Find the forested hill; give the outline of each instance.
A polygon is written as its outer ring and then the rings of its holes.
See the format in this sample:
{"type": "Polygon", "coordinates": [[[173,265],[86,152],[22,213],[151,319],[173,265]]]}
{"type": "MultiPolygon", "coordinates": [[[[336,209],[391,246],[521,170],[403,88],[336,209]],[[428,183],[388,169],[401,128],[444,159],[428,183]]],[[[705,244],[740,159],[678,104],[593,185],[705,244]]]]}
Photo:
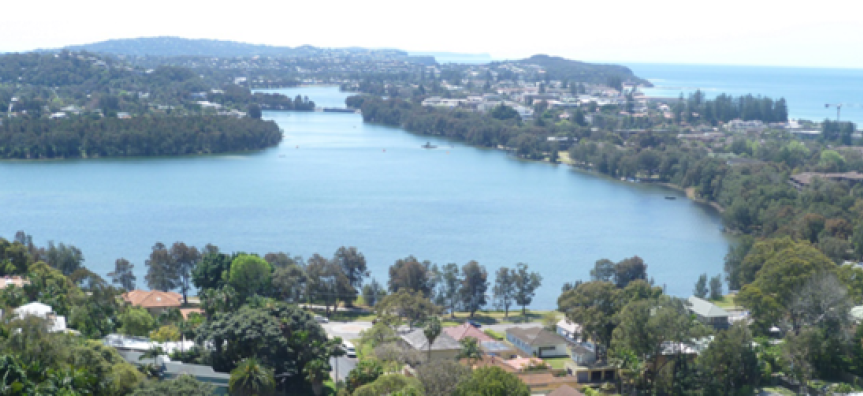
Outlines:
{"type": "Polygon", "coordinates": [[[618,79],[624,83],[628,82],[644,86],[651,87],[651,83],[645,79],[635,76],[631,69],[622,65],[600,64],[594,64],[546,55],[535,55],[529,58],[515,61],[497,62],[491,64],[496,66],[509,65],[524,67],[535,66],[541,68],[548,80],[574,81],[601,84],[606,84],[612,79],[618,79]]]}
{"type": "Polygon", "coordinates": [[[63,51],[56,53],[0,54],[0,158],[32,159],[51,158],[86,158],[112,156],[179,155],[255,150],[279,144],[282,133],[274,123],[261,120],[262,110],[314,110],[315,103],[300,95],[293,99],[279,94],[252,93],[247,86],[235,84],[230,76],[196,73],[186,67],[164,66],[148,69],[133,66],[117,58],[85,52],[63,51]]]}
{"type": "Polygon", "coordinates": [[[229,41],[206,39],[190,39],[178,37],[145,37],[141,38],[117,39],[94,43],[65,47],[69,50],[82,50],[91,52],[121,55],[136,56],[179,57],[201,56],[206,57],[252,57],[256,56],[273,57],[290,57],[307,58],[327,55],[334,52],[363,54],[374,53],[382,56],[401,57],[408,57],[407,53],[403,51],[383,49],[379,50],[373,50],[361,48],[346,48],[336,49],[320,48],[308,45],[296,47],[274,46],[229,41]]]}

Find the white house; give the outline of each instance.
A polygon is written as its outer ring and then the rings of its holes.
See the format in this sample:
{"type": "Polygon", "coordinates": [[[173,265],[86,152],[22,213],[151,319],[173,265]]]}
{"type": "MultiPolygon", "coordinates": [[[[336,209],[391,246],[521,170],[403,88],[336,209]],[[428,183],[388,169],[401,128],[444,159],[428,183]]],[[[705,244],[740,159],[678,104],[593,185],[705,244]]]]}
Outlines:
{"type": "Polygon", "coordinates": [[[543,358],[554,357],[563,357],[568,356],[566,345],[567,340],[558,334],[547,330],[541,327],[532,327],[530,328],[511,328],[506,330],[506,334],[507,340],[528,356],[543,358]]]}
{"type": "Polygon", "coordinates": [[[54,313],[52,307],[42,303],[37,302],[33,302],[17,308],[13,311],[16,316],[22,319],[29,316],[33,316],[44,319],[47,321],[49,332],[64,332],[67,330],[66,325],[66,320],[65,316],[59,316],[54,313]]]}

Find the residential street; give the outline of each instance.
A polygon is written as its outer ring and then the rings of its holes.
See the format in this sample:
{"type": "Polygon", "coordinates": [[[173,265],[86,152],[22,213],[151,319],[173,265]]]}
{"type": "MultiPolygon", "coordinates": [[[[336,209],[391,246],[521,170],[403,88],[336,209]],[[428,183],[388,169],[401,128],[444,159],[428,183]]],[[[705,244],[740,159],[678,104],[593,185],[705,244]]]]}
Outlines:
{"type": "Polygon", "coordinates": [[[331,376],[334,380],[338,380],[342,381],[346,380],[349,373],[355,367],[357,363],[357,358],[350,358],[346,356],[342,356],[337,358],[330,358],[330,363],[333,369],[331,376]]]}

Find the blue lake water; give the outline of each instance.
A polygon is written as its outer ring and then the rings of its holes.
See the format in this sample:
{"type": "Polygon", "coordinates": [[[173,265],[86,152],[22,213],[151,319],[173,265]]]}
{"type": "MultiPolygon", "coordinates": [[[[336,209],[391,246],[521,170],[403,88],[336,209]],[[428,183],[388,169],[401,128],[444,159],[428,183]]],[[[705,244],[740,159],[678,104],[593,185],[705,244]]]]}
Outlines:
{"type": "Polygon", "coordinates": [[[767,96],[776,99],[784,97],[789,105],[789,117],[797,119],[807,119],[819,122],[826,118],[836,120],[836,108],[825,108],[825,104],[847,104],[841,110],[841,120],[852,121],[863,127],[863,69],[839,69],[739,66],[681,65],[627,63],[635,74],[652,82],[656,88],[644,89],[646,94],[654,96],[678,97],[681,92],[685,96],[699,88],[710,98],[723,93],[739,96],[749,94],[767,96]]]}
{"type": "MultiPolygon", "coordinates": [[[[255,153],[191,157],[22,162],[0,162],[0,236],[10,239],[18,229],[27,231],[42,246],[50,239],[80,246],[90,269],[104,275],[112,270],[115,258],[125,257],[135,264],[139,287],[144,285],[145,261],[154,242],[182,241],[199,247],[211,242],[226,251],[266,252],[283,251],[307,257],[316,252],[329,256],[341,245],[356,246],[366,255],[373,277],[386,282],[387,268],[397,259],[411,254],[441,264],[476,260],[487,267],[491,276],[498,267],[524,262],[545,277],[533,307],[554,308],[563,282],[587,278],[594,261],[605,257],[616,261],[637,254],[647,261],[649,275],[675,295],[689,296],[699,273],[720,274],[728,242],[715,211],[683,198],[679,193],[655,186],[621,182],[560,166],[516,160],[499,151],[479,149],[442,139],[415,135],[400,129],[362,123],[360,115],[340,113],[265,112],[265,117],[276,121],[286,134],[281,146],[255,153]],[[419,147],[428,141],[442,148],[427,151],[419,147]],[[666,201],[666,194],[682,198],[666,201]]],[[[323,106],[341,106],[346,96],[335,88],[307,87],[278,90],[292,97],[300,92],[323,106]]]]}

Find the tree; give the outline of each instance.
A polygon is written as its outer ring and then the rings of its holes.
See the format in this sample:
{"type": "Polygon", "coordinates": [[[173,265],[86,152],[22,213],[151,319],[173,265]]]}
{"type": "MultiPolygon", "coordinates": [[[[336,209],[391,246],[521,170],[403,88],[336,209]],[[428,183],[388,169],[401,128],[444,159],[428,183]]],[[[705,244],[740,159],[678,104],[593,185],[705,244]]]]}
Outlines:
{"type": "Polygon", "coordinates": [[[192,376],[184,373],[175,379],[159,381],[149,381],[143,382],[141,387],[135,390],[131,396],[162,396],[174,394],[188,396],[211,396],[216,388],[212,385],[199,381],[192,376]]]}
{"type": "Polygon", "coordinates": [[[385,296],[386,292],[385,290],[376,279],[373,278],[370,283],[363,286],[363,298],[366,304],[370,307],[374,307],[378,300],[385,296]]]}
{"type": "Polygon", "coordinates": [[[167,291],[175,289],[179,283],[179,277],[168,250],[164,244],[157,242],[153,247],[149,258],[144,262],[148,269],[145,279],[149,288],[154,290],[167,291]]]}
{"type": "Polygon", "coordinates": [[[410,328],[413,328],[416,323],[423,322],[428,317],[437,313],[437,308],[426,298],[422,294],[416,293],[408,289],[402,288],[397,293],[393,293],[383,298],[376,304],[375,309],[377,316],[390,325],[395,325],[403,319],[406,319],[410,328]]]}
{"type": "MultiPolygon", "coordinates": [[[[628,303],[617,316],[618,325],[613,332],[612,348],[630,351],[644,362],[650,362],[651,369],[645,372],[644,384],[649,391],[657,385],[658,374],[670,363],[673,369],[678,362],[684,363],[687,358],[684,353],[684,346],[693,344],[695,340],[708,335],[708,330],[691,316],[687,308],[687,303],[680,299],[663,296],[657,299],[639,300],[628,303]],[[665,359],[655,358],[665,354],[665,359]]],[[[675,376],[668,388],[674,389],[675,376]]]]}
{"type": "Polygon", "coordinates": [[[151,329],[155,328],[155,321],[146,309],[138,307],[130,307],[124,313],[120,315],[119,319],[121,326],[119,330],[122,334],[137,336],[147,336],[151,329]]]}
{"type": "Polygon", "coordinates": [[[436,359],[428,362],[420,366],[416,371],[416,375],[423,387],[426,396],[451,396],[460,383],[468,379],[471,374],[471,370],[467,367],[454,360],[436,359]]]}
{"type": "Polygon", "coordinates": [[[348,279],[338,264],[331,260],[328,260],[318,254],[314,254],[308,261],[306,268],[306,272],[309,280],[309,295],[314,298],[324,303],[327,317],[329,316],[331,307],[338,309],[338,301],[351,301],[356,298],[357,292],[350,284],[348,279]]]}
{"type": "Polygon", "coordinates": [[[510,269],[506,267],[500,267],[496,273],[495,283],[493,289],[494,298],[497,306],[503,307],[505,311],[505,317],[508,317],[508,313],[509,309],[512,304],[515,293],[514,276],[514,271],[510,271],[510,269]]]}
{"type": "Polygon", "coordinates": [[[440,289],[437,295],[439,300],[439,304],[448,309],[451,315],[451,319],[455,317],[454,314],[458,307],[460,302],[460,290],[462,280],[459,273],[459,268],[457,264],[453,263],[449,263],[442,267],[440,289]]]}
{"type": "Polygon", "coordinates": [[[433,285],[432,276],[429,272],[431,265],[428,261],[421,263],[413,255],[406,258],[397,260],[394,265],[389,268],[389,288],[390,292],[396,292],[402,288],[410,289],[421,293],[425,296],[431,298],[433,285]]]}
{"type": "Polygon", "coordinates": [[[358,388],[366,384],[372,383],[383,374],[383,367],[380,361],[376,359],[364,359],[359,361],[355,367],[349,373],[346,379],[347,390],[352,393],[358,388]]]}
{"type": "Polygon", "coordinates": [[[244,359],[230,374],[229,389],[232,395],[241,396],[265,396],[274,395],[276,385],[272,370],[262,365],[253,357],[244,359]]]}
{"type": "Polygon", "coordinates": [[[710,300],[719,300],[723,298],[723,284],[722,280],[721,275],[716,275],[710,279],[709,285],[710,287],[710,300]]]}
{"type": "Polygon", "coordinates": [[[760,371],[758,358],[752,346],[752,337],[746,325],[739,321],[728,330],[718,332],[706,350],[697,358],[697,363],[704,375],[704,382],[700,387],[705,390],[711,390],[710,394],[721,395],[734,395],[743,390],[750,389],[758,384],[760,371]]]}
{"type": "Polygon", "coordinates": [[[526,315],[526,306],[530,305],[537,289],[541,286],[542,276],[536,272],[528,272],[528,265],[524,263],[517,263],[517,269],[514,273],[515,293],[514,299],[516,303],[522,307],[522,315],[526,315]]]}
{"type": "MultiPolygon", "coordinates": [[[[762,242],[756,242],[750,255],[766,252],[766,261],[761,265],[754,282],[745,286],[734,300],[751,311],[756,324],[762,331],[772,326],[774,321],[786,315],[791,322],[791,327],[796,330],[800,327],[799,318],[791,308],[793,302],[801,289],[813,275],[825,272],[831,272],[836,270],[836,265],[819,251],[807,242],[797,242],[789,240],[771,244],[767,248],[782,246],[780,250],[770,251],[766,249],[762,251],[762,242]]],[[[744,263],[750,260],[749,254],[744,263]]]]}
{"type": "Polygon", "coordinates": [[[244,359],[254,357],[261,364],[272,369],[276,378],[283,378],[280,387],[290,389],[307,389],[309,384],[305,380],[304,368],[310,361],[323,359],[325,364],[328,358],[336,354],[334,342],[329,341],[327,335],[311,314],[297,307],[276,302],[260,308],[242,306],[235,312],[217,312],[197,329],[195,342],[200,345],[213,345],[211,356],[213,368],[218,371],[229,372],[235,368],[237,363],[244,359]]]}
{"type": "Polygon", "coordinates": [[[250,104],[248,110],[248,114],[250,118],[255,119],[261,119],[262,117],[262,111],[261,107],[257,104],[250,104]]]}
{"type": "Polygon", "coordinates": [[[354,392],[353,396],[370,396],[391,395],[414,396],[418,396],[422,395],[422,386],[416,378],[408,377],[397,373],[395,374],[388,374],[382,375],[373,382],[360,387],[354,392]]]}
{"type": "Polygon", "coordinates": [[[221,253],[216,250],[205,253],[199,263],[197,264],[192,272],[192,282],[198,290],[207,289],[218,289],[227,284],[229,277],[229,273],[232,262],[238,255],[230,255],[221,253]]]}
{"type": "Polygon", "coordinates": [[[188,246],[181,242],[175,242],[170,249],[169,253],[172,265],[175,269],[177,278],[177,283],[183,297],[185,304],[188,304],[187,293],[191,289],[192,277],[192,272],[195,267],[201,260],[201,256],[197,248],[188,246]]]}
{"type": "Polygon", "coordinates": [[[528,386],[513,374],[505,371],[499,367],[495,366],[485,367],[474,370],[468,379],[458,384],[453,396],[530,396],[530,391],[528,386]]]}
{"type": "Polygon", "coordinates": [[[307,285],[309,280],[303,268],[293,262],[286,265],[276,267],[272,279],[273,292],[279,297],[288,302],[297,303],[301,301],[305,291],[307,290],[307,285]]]}
{"type": "Polygon", "coordinates": [[[243,300],[255,295],[265,295],[271,283],[272,266],[263,259],[257,256],[244,254],[240,254],[232,261],[230,269],[229,282],[231,286],[235,288],[243,300]]]}
{"type": "Polygon", "coordinates": [[[334,260],[341,268],[348,280],[348,283],[355,289],[360,291],[364,278],[369,276],[364,255],[358,251],[356,247],[346,247],[342,246],[334,253],[334,260]]]}
{"type": "Polygon", "coordinates": [[[432,345],[437,338],[442,332],[442,327],[440,321],[437,317],[433,316],[426,321],[423,331],[425,336],[428,341],[428,360],[431,361],[431,349],[432,345]]]}
{"type": "Polygon", "coordinates": [[[84,260],[81,250],[76,247],[71,245],[67,246],[60,242],[56,247],[53,241],[48,241],[47,258],[47,263],[51,266],[61,271],[64,275],[68,276],[81,267],[84,260]]]}
{"type": "Polygon", "coordinates": [[[123,258],[115,260],[115,268],[113,272],[108,273],[108,276],[112,278],[112,283],[118,285],[119,285],[128,291],[135,289],[135,285],[136,277],[133,272],[134,266],[127,260],[123,258]]]}
{"type": "Polygon", "coordinates": [[[622,260],[615,265],[615,270],[614,281],[618,288],[625,288],[630,282],[637,280],[647,280],[647,266],[639,256],[633,256],[633,257],[622,260]]]}
{"type": "Polygon", "coordinates": [[[177,326],[173,325],[165,325],[149,333],[150,339],[160,343],[178,341],[180,340],[182,336],[177,326]]]}
{"type": "Polygon", "coordinates": [[[463,306],[467,309],[471,318],[473,317],[476,311],[486,305],[486,291],[488,287],[487,273],[484,267],[475,261],[471,261],[462,267],[462,273],[464,277],[462,282],[461,293],[463,306]]]}
{"type": "Polygon", "coordinates": [[[360,332],[360,344],[367,344],[376,347],[383,344],[396,341],[398,337],[396,333],[393,329],[382,322],[379,322],[374,324],[371,328],[360,332]]]}
{"type": "Polygon", "coordinates": [[[612,281],[615,274],[614,262],[608,259],[600,259],[595,262],[594,270],[593,268],[590,273],[591,280],[596,281],[603,281],[608,282],[612,281]]]}
{"type": "Polygon", "coordinates": [[[459,359],[464,359],[468,360],[471,365],[477,361],[482,359],[482,351],[476,338],[472,337],[466,337],[458,341],[461,345],[461,350],[458,355],[459,359]]]}
{"type": "Polygon", "coordinates": [[[707,274],[701,274],[698,279],[695,286],[693,293],[696,297],[704,299],[708,297],[708,288],[707,284],[708,280],[707,274]]]}
{"type": "Polygon", "coordinates": [[[607,348],[610,344],[613,331],[616,325],[615,318],[620,309],[620,293],[614,284],[607,282],[598,282],[594,281],[581,284],[576,288],[562,294],[558,300],[558,310],[564,313],[567,319],[573,323],[581,324],[585,336],[589,335],[591,339],[607,348]]]}

